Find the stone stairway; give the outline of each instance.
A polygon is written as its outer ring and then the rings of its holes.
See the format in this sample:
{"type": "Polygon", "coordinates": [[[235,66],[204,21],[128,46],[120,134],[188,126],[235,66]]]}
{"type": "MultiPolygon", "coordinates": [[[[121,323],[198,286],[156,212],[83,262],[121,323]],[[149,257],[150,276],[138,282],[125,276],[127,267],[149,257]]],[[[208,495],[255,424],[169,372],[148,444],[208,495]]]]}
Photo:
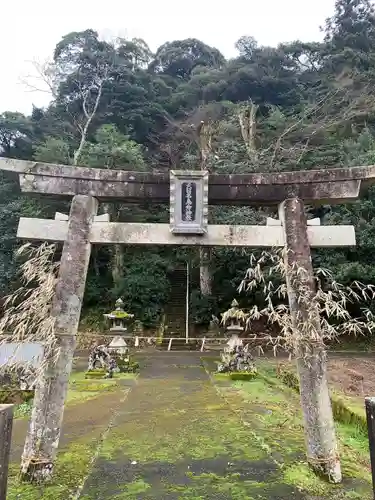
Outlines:
{"type": "Polygon", "coordinates": [[[186,269],[176,269],[170,274],[171,286],[171,292],[169,301],[165,311],[166,317],[166,324],[167,328],[166,335],[168,337],[185,337],[186,313],[186,289],[187,285],[186,280],[186,269]]]}
{"type": "Polygon", "coordinates": [[[192,341],[187,344],[185,339],[186,333],[186,289],[187,285],[186,280],[186,268],[177,268],[170,274],[171,288],[170,298],[167,306],[165,310],[167,328],[163,337],[165,337],[160,345],[160,350],[167,350],[169,345],[169,340],[171,337],[174,339],[171,346],[171,350],[189,350],[196,349],[196,343],[192,341]]]}

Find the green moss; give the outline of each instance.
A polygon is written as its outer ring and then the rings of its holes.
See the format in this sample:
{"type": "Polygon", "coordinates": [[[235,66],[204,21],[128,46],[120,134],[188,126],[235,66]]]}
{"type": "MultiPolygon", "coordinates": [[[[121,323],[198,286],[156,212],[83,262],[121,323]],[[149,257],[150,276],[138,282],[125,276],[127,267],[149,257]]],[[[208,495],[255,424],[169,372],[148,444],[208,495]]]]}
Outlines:
{"type": "Polygon", "coordinates": [[[215,410],[205,412],[200,425],[190,412],[168,412],[148,415],[148,422],[135,421],[132,425],[128,423],[113,430],[103,446],[102,455],[109,459],[125,450],[127,455],[138,462],[159,461],[172,463],[186,457],[193,459],[214,458],[218,456],[233,454],[251,460],[263,459],[264,454],[259,447],[249,448],[247,444],[248,434],[247,430],[238,424],[237,417],[221,419],[221,414],[215,415],[215,410]]]}
{"type": "Polygon", "coordinates": [[[115,310],[110,313],[111,316],[115,316],[118,319],[130,319],[134,318],[134,315],[120,310],[115,310]]]}
{"type": "MultiPolygon", "coordinates": [[[[251,392],[252,396],[251,400],[260,403],[267,404],[269,409],[272,413],[268,418],[263,418],[264,422],[274,426],[275,429],[280,428],[281,416],[285,416],[286,425],[281,425],[282,428],[287,427],[283,431],[285,439],[290,433],[301,436],[298,445],[298,438],[293,441],[297,449],[304,450],[304,444],[302,440],[303,436],[303,430],[299,405],[299,399],[295,390],[295,379],[290,377],[293,389],[278,386],[277,381],[273,380],[271,386],[268,390],[259,386],[259,381],[252,382],[251,384],[245,385],[247,391],[251,392]],[[294,412],[290,410],[294,407],[294,412]]],[[[337,435],[339,439],[343,471],[345,476],[362,479],[367,482],[369,481],[369,470],[368,443],[367,436],[362,425],[358,425],[358,421],[351,417],[350,410],[344,408],[342,413],[338,412],[338,408],[342,411],[344,405],[339,405],[334,412],[335,418],[339,417],[341,421],[336,424],[337,435]]],[[[267,377],[262,379],[266,382],[271,378],[267,377]]]]}
{"type": "Polygon", "coordinates": [[[283,473],[283,479],[285,483],[295,486],[300,489],[309,493],[319,495],[327,494],[331,486],[322,481],[310,468],[307,464],[302,462],[300,463],[296,462],[286,467],[283,473]]]}
{"type": "Polygon", "coordinates": [[[99,370],[88,370],[85,374],[85,378],[88,379],[105,379],[107,374],[106,370],[101,370],[97,369],[99,370]]]}
{"type": "Polygon", "coordinates": [[[151,489],[151,485],[146,482],[142,479],[138,479],[136,480],[131,482],[124,485],[124,493],[120,494],[121,495],[112,496],[112,498],[126,499],[129,498],[129,499],[138,498],[138,495],[142,494],[151,489]]]}
{"type": "MultiPolygon", "coordinates": [[[[199,384],[199,390],[190,394],[189,383],[185,381],[186,387],[186,392],[179,390],[179,386],[174,387],[172,381],[165,385],[162,380],[158,379],[147,383],[147,397],[149,401],[149,411],[133,421],[128,421],[111,432],[103,447],[103,453],[108,459],[125,450],[127,455],[138,462],[159,461],[174,462],[184,457],[188,457],[192,459],[213,458],[225,455],[235,455],[254,460],[264,457],[264,453],[257,447],[248,447],[248,431],[241,423],[237,416],[233,413],[220,401],[210,383],[199,384]],[[177,392],[179,404],[178,412],[171,410],[171,401],[175,400],[177,392]]],[[[192,387],[196,388],[196,382],[191,381],[192,387]]]]}
{"type": "MultiPolygon", "coordinates": [[[[354,491],[350,491],[352,492],[346,492],[343,498],[345,500],[351,500],[349,499],[355,500],[355,499],[359,500],[363,500],[363,493],[358,492],[354,491]]],[[[369,499],[372,497],[368,497],[369,499]]]]}
{"type": "Polygon", "coordinates": [[[113,379],[97,379],[99,378],[89,379],[86,378],[86,372],[74,372],[71,376],[67,399],[67,404],[75,404],[82,403],[88,400],[96,397],[100,395],[100,393],[116,390],[121,380],[136,380],[137,375],[133,373],[116,373],[113,379]]]}
{"type": "Polygon", "coordinates": [[[72,496],[81,482],[89,472],[92,456],[95,450],[97,444],[97,440],[86,440],[88,439],[71,444],[66,450],[59,453],[56,463],[53,480],[50,484],[43,486],[39,486],[21,482],[19,478],[17,465],[13,465],[10,469],[7,500],[40,500],[41,497],[44,500],[53,500],[73,497],[72,496]]]}
{"type": "Polygon", "coordinates": [[[108,383],[105,381],[92,379],[92,380],[88,379],[87,381],[82,382],[71,385],[68,395],[68,398],[75,397],[77,393],[96,392],[104,391],[113,389],[117,387],[116,382],[112,383],[108,383]]]}
{"type": "MultiPolygon", "coordinates": [[[[103,383],[110,384],[116,384],[118,380],[135,379],[137,378],[137,374],[129,373],[115,373],[112,379],[105,379],[104,378],[103,383]]],[[[70,384],[71,386],[77,383],[83,382],[87,383],[88,381],[86,378],[86,373],[88,372],[73,372],[70,378],[70,384]]],[[[106,372],[102,370],[102,372],[106,373],[106,372]]]]}
{"type": "Polygon", "coordinates": [[[342,423],[352,425],[360,429],[363,433],[367,435],[367,424],[365,411],[363,407],[354,404],[350,399],[343,396],[332,393],[331,398],[332,408],[335,420],[342,423]]]}
{"type": "Polygon", "coordinates": [[[258,486],[266,486],[262,483],[251,481],[247,481],[241,480],[240,474],[230,474],[223,476],[213,473],[204,473],[200,474],[187,474],[191,480],[190,484],[178,485],[172,485],[165,482],[165,488],[167,492],[173,492],[182,494],[178,498],[189,499],[200,499],[213,498],[216,496],[220,498],[228,498],[236,500],[262,498],[258,496],[251,496],[251,489],[255,492],[259,491],[258,486]]]}
{"type": "Polygon", "coordinates": [[[239,380],[247,381],[252,380],[255,378],[256,378],[257,374],[256,372],[235,372],[229,374],[229,378],[234,381],[239,380]]]}
{"type": "Polygon", "coordinates": [[[252,380],[257,377],[257,373],[255,372],[233,372],[229,373],[214,373],[213,376],[218,380],[234,380],[232,381],[241,380],[248,381],[252,380]]]}

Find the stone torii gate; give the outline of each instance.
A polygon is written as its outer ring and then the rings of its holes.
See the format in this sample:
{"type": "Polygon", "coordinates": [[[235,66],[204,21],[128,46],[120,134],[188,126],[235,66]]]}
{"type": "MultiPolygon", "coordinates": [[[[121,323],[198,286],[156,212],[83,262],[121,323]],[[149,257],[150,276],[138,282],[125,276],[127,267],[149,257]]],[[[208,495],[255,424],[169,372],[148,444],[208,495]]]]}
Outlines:
{"type": "MultiPolygon", "coordinates": [[[[312,293],[314,285],[310,247],[355,246],[355,234],[353,226],[320,226],[318,220],[307,221],[304,206],[305,202],[312,205],[342,203],[356,200],[364,187],[375,182],[375,166],[267,174],[209,175],[205,172],[173,172],[169,174],[155,174],[46,164],[20,160],[0,158],[0,169],[19,173],[21,192],[52,195],[72,198],[69,217],[59,214],[52,220],[20,218],[17,236],[24,239],[64,242],[57,285],[51,311],[59,347],[57,362],[51,362],[36,390],[31,422],[24,449],[22,471],[39,478],[47,478],[51,474],[58,446],[69,377],[71,370],[90,254],[92,244],[139,244],[268,247],[286,247],[288,264],[305,269],[312,293]],[[129,203],[150,202],[171,202],[171,224],[111,223],[106,216],[97,216],[98,202],[116,200],[129,203]],[[208,204],[230,205],[278,205],[280,220],[268,219],[266,226],[207,225],[208,204]]],[[[341,476],[326,374],[325,352],[320,348],[310,364],[298,359],[298,366],[308,459],[312,465],[321,469],[332,481],[340,482],[341,476]]],[[[297,281],[287,277],[288,294],[292,315],[295,321],[304,306],[298,301],[302,291],[297,281]]]]}

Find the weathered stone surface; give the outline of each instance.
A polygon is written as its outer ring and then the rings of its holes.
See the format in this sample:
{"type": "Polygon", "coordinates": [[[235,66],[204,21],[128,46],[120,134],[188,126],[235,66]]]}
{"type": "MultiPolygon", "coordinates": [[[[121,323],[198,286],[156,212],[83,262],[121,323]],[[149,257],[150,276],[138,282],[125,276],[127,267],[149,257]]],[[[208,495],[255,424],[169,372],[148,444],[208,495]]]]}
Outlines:
{"type": "MultiPolygon", "coordinates": [[[[266,225],[269,226],[280,226],[282,225],[282,221],[280,219],[276,219],[268,217],[267,217],[266,221],[266,225]]],[[[308,219],[307,222],[307,226],[320,226],[321,224],[320,218],[315,218],[313,219],[308,219]]]]}
{"type": "Polygon", "coordinates": [[[253,178],[248,178],[249,175],[244,174],[242,179],[239,175],[233,178],[230,184],[226,185],[221,175],[214,176],[210,176],[209,183],[209,203],[213,204],[244,205],[272,205],[279,204],[281,201],[290,197],[298,197],[314,205],[330,204],[354,201],[357,199],[360,193],[361,181],[357,180],[352,180],[332,182],[318,182],[310,183],[308,180],[308,172],[306,172],[306,180],[299,183],[294,181],[294,174],[298,172],[290,172],[290,182],[284,183],[274,183],[271,174],[264,179],[257,179],[255,173],[253,178]],[[257,182],[268,180],[269,183],[263,183],[257,182]]]}
{"type": "Polygon", "coordinates": [[[0,500],[6,500],[7,494],[7,488],[8,470],[11,444],[11,440],[13,421],[13,405],[0,404],[0,500]]]}
{"type": "MultiPolygon", "coordinates": [[[[298,197],[311,203],[321,204],[355,200],[359,196],[361,185],[366,186],[375,182],[375,166],[260,174],[210,175],[208,197],[210,204],[236,204],[240,205],[277,204],[287,198],[298,197]]],[[[102,200],[111,199],[119,199],[134,202],[145,200],[157,203],[169,201],[170,194],[168,173],[147,173],[55,165],[19,160],[0,158],[0,170],[10,170],[19,173],[21,189],[25,192],[72,196],[79,194],[90,195],[102,200]]]]}
{"type": "Polygon", "coordinates": [[[303,414],[307,452],[307,457],[312,467],[322,472],[333,482],[341,482],[341,471],[328,386],[327,377],[326,354],[323,344],[318,306],[314,306],[315,284],[307,231],[306,217],[303,202],[298,199],[288,199],[280,205],[280,217],[285,231],[286,251],[286,279],[290,310],[293,322],[295,341],[295,351],[300,382],[301,405],[303,414]]]}
{"type": "MultiPolygon", "coordinates": [[[[91,230],[90,242],[94,244],[168,245],[205,246],[256,247],[277,247],[284,246],[284,233],[281,226],[251,226],[209,225],[207,233],[201,236],[195,236],[177,235],[171,234],[169,224],[131,223],[117,223],[93,222],[91,230]]],[[[51,220],[27,218],[20,218],[17,236],[21,239],[51,241],[65,241],[68,230],[68,222],[51,220]]],[[[355,246],[356,242],[354,226],[307,226],[308,241],[311,247],[324,247],[355,246]]]]}
{"type": "MultiPolygon", "coordinates": [[[[93,218],[94,222],[109,222],[110,220],[110,215],[106,213],[100,215],[98,215],[93,218]]],[[[69,215],[58,212],[56,212],[55,215],[55,220],[64,221],[68,221],[69,219],[69,215]]]]}
{"type": "Polygon", "coordinates": [[[87,272],[90,257],[91,247],[89,238],[91,225],[98,208],[98,204],[95,198],[79,195],[73,198],[67,230],[66,239],[63,247],[58,280],[52,305],[51,314],[54,320],[54,332],[56,339],[56,344],[53,349],[49,349],[44,358],[45,368],[38,381],[36,389],[29,431],[26,440],[22,460],[22,472],[32,479],[47,480],[51,475],[59,441],[65,402],[76,342],[75,337],[77,332],[84,292],[87,272]]]}

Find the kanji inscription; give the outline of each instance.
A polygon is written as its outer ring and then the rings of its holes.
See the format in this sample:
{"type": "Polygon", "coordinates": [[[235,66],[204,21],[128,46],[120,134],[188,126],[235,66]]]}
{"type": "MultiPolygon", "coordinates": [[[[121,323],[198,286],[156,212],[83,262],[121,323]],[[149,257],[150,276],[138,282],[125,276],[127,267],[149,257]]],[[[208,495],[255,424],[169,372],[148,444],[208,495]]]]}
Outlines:
{"type": "Polygon", "coordinates": [[[208,173],[203,171],[170,171],[170,222],[171,232],[175,234],[183,234],[202,235],[206,233],[207,229],[208,203],[208,173]]]}

